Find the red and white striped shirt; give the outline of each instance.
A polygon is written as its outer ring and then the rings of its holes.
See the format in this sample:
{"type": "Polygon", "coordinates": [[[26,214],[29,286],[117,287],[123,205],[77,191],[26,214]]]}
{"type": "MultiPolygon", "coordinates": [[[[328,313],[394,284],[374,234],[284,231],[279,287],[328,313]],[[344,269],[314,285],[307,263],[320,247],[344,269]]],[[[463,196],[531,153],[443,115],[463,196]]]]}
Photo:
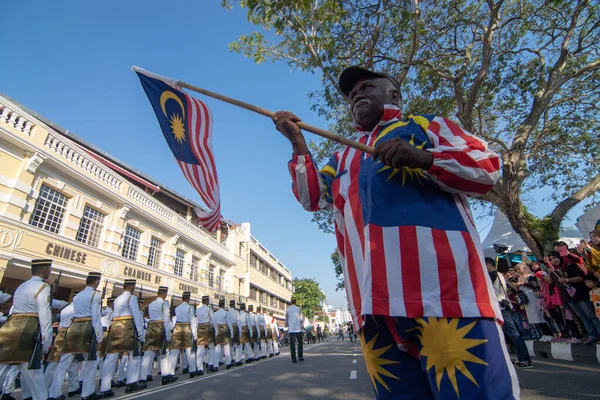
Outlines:
{"type": "Polygon", "coordinates": [[[401,119],[400,110],[394,106],[386,106],[383,119],[374,130],[361,137],[360,142],[374,146],[397,137],[433,154],[433,166],[426,171],[404,167],[398,170],[387,167],[365,153],[349,148],[334,154],[324,168],[318,170],[310,155],[294,155],[289,165],[295,196],[306,210],[333,209],[338,249],[343,268],[350,309],[358,330],[363,324],[363,316],[371,314],[414,318],[421,317],[488,317],[503,320],[485,265],[480,240],[474,224],[466,196],[483,195],[491,189],[499,178],[499,158],[485,143],[445,118],[423,115],[401,119]]]}

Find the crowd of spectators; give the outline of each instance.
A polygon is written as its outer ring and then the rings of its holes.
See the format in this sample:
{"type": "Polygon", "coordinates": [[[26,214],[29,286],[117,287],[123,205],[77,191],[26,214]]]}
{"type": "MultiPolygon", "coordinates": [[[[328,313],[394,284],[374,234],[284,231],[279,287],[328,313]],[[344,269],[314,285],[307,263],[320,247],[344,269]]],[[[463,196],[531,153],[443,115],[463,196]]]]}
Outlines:
{"type": "Polygon", "coordinates": [[[523,252],[522,262],[515,265],[511,264],[506,268],[497,269],[495,260],[486,257],[486,263],[505,322],[503,328],[505,335],[514,346],[517,353],[516,367],[531,369],[532,365],[524,340],[537,340],[545,342],[557,342],[590,345],[600,342],[600,230],[591,231],[589,241],[582,240],[576,248],[570,250],[565,242],[555,242],[554,250],[548,253],[542,262],[531,262],[523,252]]]}

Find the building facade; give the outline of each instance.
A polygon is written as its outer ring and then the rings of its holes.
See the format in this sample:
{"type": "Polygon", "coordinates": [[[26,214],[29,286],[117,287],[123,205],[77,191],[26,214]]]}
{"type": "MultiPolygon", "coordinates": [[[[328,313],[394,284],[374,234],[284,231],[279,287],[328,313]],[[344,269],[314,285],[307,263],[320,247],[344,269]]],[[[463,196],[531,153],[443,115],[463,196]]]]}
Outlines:
{"type": "Polygon", "coordinates": [[[283,325],[285,317],[285,311],[290,302],[294,290],[292,274],[286,267],[255,238],[251,235],[249,222],[236,226],[230,230],[226,240],[227,247],[234,252],[235,265],[233,277],[233,284],[240,295],[247,298],[247,305],[254,305],[254,311],[259,306],[266,309],[283,325]]]}
{"type": "MultiPolygon", "coordinates": [[[[250,291],[249,272],[241,273],[238,265],[243,263],[232,246],[226,246],[228,228],[211,235],[199,226],[192,210],[199,205],[153,180],[0,93],[0,290],[13,294],[18,285],[30,277],[30,260],[37,258],[52,258],[54,262],[51,284],[60,270],[62,277],[56,299],[70,300],[74,291],[83,288],[88,271],[100,271],[103,275],[100,288],[106,288],[107,297],[121,293],[123,279],[136,278],[143,297],[151,301],[159,286],[168,286],[175,306],[183,291],[191,291],[193,300],[199,303],[202,296],[208,294],[214,304],[221,298],[245,301],[250,291]]],[[[1,305],[0,311],[6,313],[11,306],[10,302],[1,305]]]]}

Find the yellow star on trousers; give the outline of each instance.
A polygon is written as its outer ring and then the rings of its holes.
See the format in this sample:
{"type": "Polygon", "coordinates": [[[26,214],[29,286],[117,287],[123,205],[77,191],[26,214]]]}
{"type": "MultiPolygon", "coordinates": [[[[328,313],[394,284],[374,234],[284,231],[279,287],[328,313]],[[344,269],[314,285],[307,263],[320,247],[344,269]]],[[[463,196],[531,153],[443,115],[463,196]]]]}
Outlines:
{"type": "Polygon", "coordinates": [[[384,365],[397,364],[400,362],[380,358],[384,353],[390,349],[393,345],[388,346],[376,349],[374,349],[377,339],[379,335],[375,335],[368,343],[365,342],[364,333],[361,337],[363,352],[368,372],[373,385],[377,394],[378,394],[378,389],[376,384],[376,380],[384,387],[391,392],[388,386],[381,376],[386,376],[395,379],[399,379],[383,367],[384,365]]]}

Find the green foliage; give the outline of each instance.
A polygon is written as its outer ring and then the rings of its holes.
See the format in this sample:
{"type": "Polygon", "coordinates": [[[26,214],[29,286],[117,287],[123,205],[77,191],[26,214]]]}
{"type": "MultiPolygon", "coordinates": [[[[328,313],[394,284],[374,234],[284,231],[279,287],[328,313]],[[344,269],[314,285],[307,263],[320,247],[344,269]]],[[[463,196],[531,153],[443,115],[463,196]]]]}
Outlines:
{"type": "Polygon", "coordinates": [[[539,242],[540,247],[547,251],[552,250],[552,244],[559,239],[560,227],[561,226],[555,227],[549,215],[542,218],[539,218],[533,215],[524,207],[522,209],[529,229],[534,235],[539,242]]]}
{"type": "MultiPolygon", "coordinates": [[[[350,118],[345,100],[336,87],[337,77],[344,67],[357,64],[390,73],[401,80],[405,113],[427,113],[455,117],[464,128],[485,140],[515,172],[509,176],[504,174],[495,189],[484,199],[502,207],[507,202],[518,203],[506,208],[515,210],[541,200],[527,196],[531,191],[542,186],[553,188],[552,195],[546,201],[557,203],[573,197],[571,207],[600,189],[599,171],[600,82],[600,7],[598,1],[499,0],[483,2],[468,0],[440,0],[433,2],[381,0],[247,0],[238,4],[248,9],[248,20],[257,26],[257,31],[243,35],[230,48],[261,63],[267,60],[286,63],[291,69],[319,74],[322,78],[322,89],[307,94],[313,110],[327,119],[332,132],[353,138],[358,135],[350,126],[350,118]],[[517,196],[509,195],[507,187],[518,188],[517,196]]],[[[564,208],[547,223],[532,217],[530,224],[537,242],[544,243],[552,236],[569,208],[564,208]]],[[[340,147],[334,142],[319,140],[309,144],[316,161],[323,162],[340,147]]],[[[314,214],[314,220],[323,231],[332,232],[332,216],[327,211],[314,214]]],[[[236,1],[224,1],[230,8],[236,1]]]]}
{"type": "Polygon", "coordinates": [[[343,269],[341,263],[339,256],[339,254],[336,249],[332,255],[331,256],[332,263],[333,263],[336,276],[337,280],[336,287],[336,291],[342,290],[345,288],[344,275],[343,269]]]}
{"type": "Polygon", "coordinates": [[[325,299],[325,295],[319,286],[318,282],[313,278],[304,278],[300,279],[296,278],[294,280],[295,291],[294,296],[296,299],[297,305],[301,308],[303,313],[307,318],[312,319],[314,318],[316,312],[321,311],[321,304],[325,299]]]}

